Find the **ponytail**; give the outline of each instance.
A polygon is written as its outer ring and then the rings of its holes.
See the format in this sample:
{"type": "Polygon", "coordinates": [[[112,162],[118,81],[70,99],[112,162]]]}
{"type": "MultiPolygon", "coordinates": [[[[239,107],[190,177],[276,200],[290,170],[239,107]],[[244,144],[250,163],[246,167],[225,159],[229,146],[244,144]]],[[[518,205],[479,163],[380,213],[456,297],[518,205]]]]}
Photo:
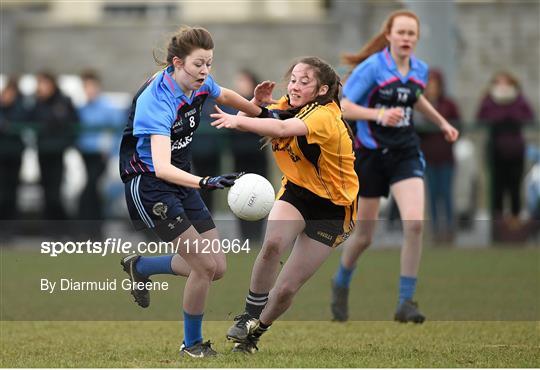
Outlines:
{"type": "Polygon", "coordinates": [[[385,21],[382,26],[381,31],[366,44],[362,48],[357,54],[344,54],[341,60],[352,68],[361,63],[372,55],[385,49],[389,44],[386,36],[390,34],[392,29],[394,19],[399,16],[405,16],[415,19],[418,25],[418,32],[420,32],[420,22],[418,17],[414,12],[405,9],[392,12],[385,21]]]}
{"type": "Polygon", "coordinates": [[[389,45],[385,32],[381,32],[374,37],[356,54],[344,54],[342,57],[342,61],[346,64],[353,68],[357,65],[361,63],[372,55],[384,49],[389,45]]]}

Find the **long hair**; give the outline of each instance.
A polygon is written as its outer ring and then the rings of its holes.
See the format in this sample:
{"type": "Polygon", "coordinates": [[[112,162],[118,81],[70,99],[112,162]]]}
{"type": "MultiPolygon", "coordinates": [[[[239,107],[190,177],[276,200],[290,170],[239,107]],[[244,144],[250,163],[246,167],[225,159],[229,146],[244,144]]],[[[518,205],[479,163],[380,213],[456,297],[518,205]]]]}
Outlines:
{"type": "MultiPolygon", "coordinates": [[[[322,105],[328,104],[329,102],[333,101],[340,107],[340,101],[341,83],[339,75],[336,72],[330,65],[330,64],[319,58],[310,56],[311,57],[304,57],[300,58],[293,63],[285,74],[285,80],[288,81],[295,66],[299,64],[306,64],[313,68],[317,83],[315,90],[318,91],[322,85],[328,85],[328,91],[323,95],[317,95],[310,103],[316,102],[322,105]]],[[[304,107],[300,107],[296,110],[299,110],[304,107]]]]}
{"type": "Polygon", "coordinates": [[[172,64],[172,61],[175,56],[183,60],[188,55],[194,50],[197,49],[212,50],[214,46],[213,40],[211,34],[205,28],[199,27],[181,26],[177,32],[173,35],[167,44],[166,49],[166,60],[160,60],[156,55],[156,51],[153,52],[154,59],[157,64],[163,67],[172,64]]]}
{"type": "Polygon", "coordinates": [[[342,57],[343,62],[353,68],[375,53],[380,51],[387,47],[389,44],[386,36],[390,34],[395,18],[401,16],[406,16],[416,20],[418,27],[418,37],[420,34],[420,21],[418,16],[413,11],[403,9],[402,10],[398,10],[391,13],[384,22],[380,32],[361,48],[359,52],[355,54],[344,54],[342,57]]]}
{"type": "MultiPolygon", "coordinates": [[[[328,85],[328,91],[323,95],[317,95],[309,102],[307,104],[317,103],[320,105],[325,105],[331,102],[335,102],[341,109],[340,103],[341,93],[341,82],[339,76],[329,63],[317,57],[310,56],[300,58],[293,63],[288,70],[285,75],[286,80],[289,80],[295,66],[299,64],[305,64],[313,68],[317,84],[315,88],[316,93],[323,85],[328,85]]],[[[281,120],[294,117],[305,105],[301,107],[296,107],[283,111],[279,115],[281,120]]],[[[353,138],[352,130],[345,120],[341,119],[351,138],[353,138]]],[[[264,143],[261,148],[267,145],[273,138],[266,137],[260,140],[264,143]]]]}

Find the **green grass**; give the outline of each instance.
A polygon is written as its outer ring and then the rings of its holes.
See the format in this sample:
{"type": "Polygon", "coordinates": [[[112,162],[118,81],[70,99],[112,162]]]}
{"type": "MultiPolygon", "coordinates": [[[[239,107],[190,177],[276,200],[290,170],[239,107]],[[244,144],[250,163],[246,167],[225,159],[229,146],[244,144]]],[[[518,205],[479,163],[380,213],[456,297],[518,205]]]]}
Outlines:
{"type": "Polygon", "coordinates": [[[388,322],[351,322],[344,324],[325,322],[299,322],[286,321],[276,323],[261,341],[260,352],[253,356],[230,353],[231,345],[223,338],[229,322],[206,322],[204,328],[207,337],[215,340],[215,347],[221,354],[218,358],[202,360],[178,357],[179,338],[180,324],[172,322],[2,322],[2,367],[227,367],[450,367],[538,367],[540,363],[539,328],[538,323],[528,322],[428,322],[421,326],[406,325],[388,322]]]}
{"type": "Polygon", "coordinates": [[[424,325],[403,325],[389,321],[395,308],[399,270],[399,250],[372,250],[363,257],[353,282],[350,305],[352,321],[344,324],[329,322],[329,281],[339,260],[339,253],[334,253],[296,297],[292,307],[262,339],[259,353],[252,357],[230,353],[231,344],[223,338],[232,317],[242,309],[251,268],[256,253],[228,256],[229,266],[227,276],[212,287],[205,315],[204,334],[222,354],[219,358],[201,361],[179,358],[177,354],[182,335],[181,316],[181,294],[185,279],[162,277],[171,283],[170,291],[152,294],[152,306],[144,311],[132,303],[128,292],[67,292],[50,294],[39,291],[39,278],[56,279],[62,277],[87,280],[125,278],[119,264],[119,256],[97,257],[88,255],[49,257],[32,252],[0,250],[1,273],[0,338],[2,367],[540,367],[540,249],[488,249],[474,250],[425,248],[416,298],[429,319],[424,325]]]}

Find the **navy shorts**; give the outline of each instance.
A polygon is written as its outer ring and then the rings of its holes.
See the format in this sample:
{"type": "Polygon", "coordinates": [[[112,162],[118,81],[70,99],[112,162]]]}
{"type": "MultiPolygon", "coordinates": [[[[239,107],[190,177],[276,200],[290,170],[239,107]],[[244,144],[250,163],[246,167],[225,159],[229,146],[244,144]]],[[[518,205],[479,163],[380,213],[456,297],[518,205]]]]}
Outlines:
{"type": "Polygon", "coordinates": [[[423,154],[418,147],[413,147],[402,149],[394,150],[386,148],[373,150],[361,149],[356,152],[355,170],[359,179],[359,191],[358,196],[363,197],[387,197],[389,194],[390,186],[397,182],[405,179],[417,177],[423,178],[425,170],[425,162],[423,154]]]}
{"type": "Polygon", "coordinates": [[[296,208],[304,218],[306,225],[304,232],[309,238],[320,242],[328,246],[333,248],[337,246],[347,239],[355,224],[357,207],[356,200],[350,206],[342,206],[334,204],[329,200],[318,196],[307,189],[299,186],[289,181],[287,181],[278,194],[277,199],[288,202],[296,208]]]}
{"type": "Polygon", "coordinates": [[[192,225],[200,234],[216,227],[211,216],[197,189],[178,186],[165,182],[151,175],[140,175],[133,178],[125,184],[125,192],[128,209],[134,227],[138,230],[146,228],[153,230],[160,239],[166,242],[174,240],[192,225]]]}

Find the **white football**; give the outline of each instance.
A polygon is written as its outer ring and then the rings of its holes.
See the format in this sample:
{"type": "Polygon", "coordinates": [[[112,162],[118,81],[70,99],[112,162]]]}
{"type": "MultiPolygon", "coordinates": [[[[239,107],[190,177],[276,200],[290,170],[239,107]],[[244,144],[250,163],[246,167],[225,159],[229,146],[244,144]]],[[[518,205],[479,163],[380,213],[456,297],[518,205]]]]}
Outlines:
{"type": "Polygon", "coordinates": [[[273,205],[275,198],[275,192],[271,183],[265,177],[255,174],[249,173],[240,177],[230,189],[228,193],[228,204],[232,212],[240,219],[248,221],[254,221],[262,219],[268,215],[273,205]]]}

